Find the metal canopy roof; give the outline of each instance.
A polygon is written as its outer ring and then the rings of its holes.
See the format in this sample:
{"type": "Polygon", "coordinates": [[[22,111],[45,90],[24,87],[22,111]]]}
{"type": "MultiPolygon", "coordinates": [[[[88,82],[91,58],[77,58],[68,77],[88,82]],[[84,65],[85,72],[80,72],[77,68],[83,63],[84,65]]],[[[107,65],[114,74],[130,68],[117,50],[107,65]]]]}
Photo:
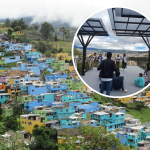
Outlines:
{"type": "Polygon", "coordinates": [[[143,37],[150,37],[150,21],[142,15],[132,10],[123,8],[110,8],[112,9],[108,9],[108,11],[112,27],[112,31],[113,30],[115,35],[120,36],[126,36],[143,37]]]}
{"type": "Polygon", "coordinates": [[[87,36],[91,35],[98,36],[109,36],[108,32],[107,32],[105,27],[101,19],[97,18],[89,18],[82,26],[79,31],[77,35],[83,35],[87,36]]]}
{"type": "Polygon", "coordinates": [[[110,8],[112,9],[108,9],[109,17],[111,22],[112,30],[113,30],[115,35],[120,36],[129,36],[138,37],[142,37],[145,43],[149,49],[149,56],[148,61],[150,64],[150,44],[149,40],[150,34],[150,21],[142,15],[132,10],[124,8],[110,8]]]}
{"type": "Polygon", "coordinates": [[[108,32],[107,32],[105,27],[101,19],[99,18],[89,18],[81,27],[77,34],[77,36],[79,40],[83,47],[83,57],[82,70],[82,74],[84,77],[85,73],[85,67],[86,53],[86,49],[89,44],[95,35],[96,36],[109,36],[108,32]],[[83,36],[88,36],[88,38],[85,42],[83,36]]]}

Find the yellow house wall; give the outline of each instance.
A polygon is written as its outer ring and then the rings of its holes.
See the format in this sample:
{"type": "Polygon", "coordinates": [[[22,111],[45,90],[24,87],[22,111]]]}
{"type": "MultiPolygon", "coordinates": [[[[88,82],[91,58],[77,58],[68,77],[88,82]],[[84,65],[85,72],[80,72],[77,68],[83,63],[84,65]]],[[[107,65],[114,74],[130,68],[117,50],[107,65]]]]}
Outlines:
{"type": "Polygon", "coordinates": [[[69,66],[70,73],[71,72],[74,70],[74,66],[69,66]]]}
{"type": "Polygon", "coordinates": [[[116,100],[120,101],[119,100],[123,103],[132,103],[133,101],[133,95],[132,97],[123,98],[119,98],[116,100]]]}
{"type": "Polygon", "coordinates": [[[146,94],[147,97],[150,97],[150,92],[149,90],[146,94]]]}
{"type": "Polygon", "coordinates": [[[15,84],[15,79],[9,79],[9,84],[15,84]]]}
{"type": "Polygon", "coordinates": [[[21,118],[21,126],[22,125],[26,128],[24,130],[28,131],[28,133],[29,131],[31,135],[32,133],[32,132],[34,128],[34,127],[36,124],[40,126],[38,127],[43,126],[44,126],[44,123],[41,123],[40,120],[32,120],[22,119],[22,115],[20,118],[21,118]],[[33,125],[28,125],[28,122],[31,122],[32,124],[33,125]],[[24,122],[23,124],[22,122],[23,120],[24,122]],[[26,121],[26,125],[25,123],[26,121]]]}

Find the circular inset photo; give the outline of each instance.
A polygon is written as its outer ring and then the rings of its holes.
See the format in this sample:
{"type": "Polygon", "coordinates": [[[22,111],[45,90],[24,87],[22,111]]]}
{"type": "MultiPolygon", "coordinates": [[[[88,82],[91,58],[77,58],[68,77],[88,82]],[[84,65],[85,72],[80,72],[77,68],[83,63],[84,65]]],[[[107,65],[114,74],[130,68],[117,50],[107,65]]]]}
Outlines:
{"type": "Polygon", "coordinates": [[[135,94],[141,91],[149,85],[150,79],[150,44],[149,40],[150,34],[150,21],[146,17],[139,13],[133,10],[125,8],[111,8],[98,12],[87,19],[79,28],[74,38],[72,54],[73,56],[73,61],[75,68],[83,82],[97,92],[103,95],[114,97],[127,97],[135,94]]]}

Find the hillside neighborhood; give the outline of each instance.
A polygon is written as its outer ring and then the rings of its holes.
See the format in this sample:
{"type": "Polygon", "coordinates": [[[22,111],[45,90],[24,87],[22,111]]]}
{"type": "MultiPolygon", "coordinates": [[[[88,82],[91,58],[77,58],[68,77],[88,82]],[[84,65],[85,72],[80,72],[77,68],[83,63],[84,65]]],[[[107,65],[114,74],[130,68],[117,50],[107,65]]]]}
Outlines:
{"type": "MultiPolygon", "coordinates": [[[[76,147],[80,147],[80,141],[82,134],[78,131],[78,127],[82,124],[92,126],[96,128],[102,126],[110,133],[114,133],[115,137],[119,138],[122,144],[126,146],[132,146],[139,149],[145,148],[146,149],[150,148],[150,124],[141,123],[140,119],[135,118],[131,115],[126,114],[126,108],[114,106],[111,103],[101,104],[93,100],[92,96],[94,93],[89,88],[84,85],[75,72],[74,67],[69,65],[69,63],[65,63],[66,60],[71,60],[71,56],[66,53],[61,52],[56,54],[53,54],[52,57],[46,57],[31,46],[33,44],[16,43],[6,40],[6,36],[2,34],[0,36],[0,46],[5,50],[0,53],[1,64],[0,69],[0,90],[1,116],[1,120],[13,116],[17,113],[21,115],[17,119],[20,127],[24,127],[17,132],[14,132],[10,130],[1,135],[0,139],[7,148],[11,149],[11,143],[13,138],[19,133],[20,137],[19,140],[25,144],[25,148],[28,149],[30,144],[35,144],[36,141],[32,135],[35,128],[35,126],[41,127],[41,126],[54,129],[57,129],[57,138],[58,144],[62,144],[64,140],[64,133],[79,138],[76,141],[76,147]],[[7,64],[15,63],[16,67],[8,67],[7,64]],[[5,56],[9,52],[13,56],[5,56]],[[21,108],[20,112],[18,112],[17,108],[21,108]],[[67,129],[70,129],[68,134],[67,129]]],[[[133,97],[121,99],[116,99],[124,103],[132,103],[135,101],[146,101],[147,105],[149,104],[150,92],[147,92],[145,96],[139,94],[139,95],[133,97]]],[[[2,144],[0,141],[0,149],[3,149],[2,144]]],[[[0,128],[3,129],[1,123],[0,128]]],[[[4,131],[0,130],[2,134],[4,131]]]]}

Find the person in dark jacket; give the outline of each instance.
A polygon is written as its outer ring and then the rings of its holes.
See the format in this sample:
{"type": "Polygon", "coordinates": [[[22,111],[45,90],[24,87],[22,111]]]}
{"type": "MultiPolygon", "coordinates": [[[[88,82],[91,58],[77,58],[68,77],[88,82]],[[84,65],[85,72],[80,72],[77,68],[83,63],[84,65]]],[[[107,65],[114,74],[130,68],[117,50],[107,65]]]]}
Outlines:
{"type": "Polygon", "coordinates": [[[100,93],[104,94],[103,93],[105,89],[106,86],[106,95],[110,95],[111,88],[112,84],[113,74],[114,71],[117,72],[117,68],[115,64],[115,61],[111,60],[112,54],[113,53],[109,52],[107,54],[107,59],[103,60],[99,66],[98,65],[97,70],[100,70],[101,84],[100,93]]]}
{"type": "Polygon", "coordinates": [[[118,90],[122,89],[123,92],[126,93],[126,90],[124,90],[124,77],[122,76],[120,76],[120,72],[118,71],[117,71],[115,76],[113,78],[111,90],[112,92],[112,89],[118,90]]]}

